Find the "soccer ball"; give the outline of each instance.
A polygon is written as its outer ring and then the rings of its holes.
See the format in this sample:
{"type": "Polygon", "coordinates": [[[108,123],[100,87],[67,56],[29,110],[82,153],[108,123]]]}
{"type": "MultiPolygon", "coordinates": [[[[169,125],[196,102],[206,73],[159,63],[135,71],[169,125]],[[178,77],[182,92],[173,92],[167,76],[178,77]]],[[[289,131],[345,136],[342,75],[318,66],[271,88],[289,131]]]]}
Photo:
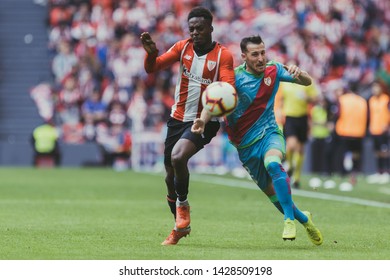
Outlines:
{"type": "Polygon", "coordinates": [[[221,117],[226,116],[233,112],[237,104],[237,94],[235,88],[227,82],[218,81],[212,83],[208,85],[202,95],[202,104],[205,109],[213,116],[221,117]]]}

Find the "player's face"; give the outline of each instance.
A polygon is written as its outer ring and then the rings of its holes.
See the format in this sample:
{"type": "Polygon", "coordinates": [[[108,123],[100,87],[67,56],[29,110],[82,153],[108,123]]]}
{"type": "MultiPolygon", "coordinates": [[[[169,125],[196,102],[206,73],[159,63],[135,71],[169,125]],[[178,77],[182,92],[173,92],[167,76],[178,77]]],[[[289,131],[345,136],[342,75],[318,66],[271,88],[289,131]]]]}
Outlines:
{"type": "Polygon", "coordinates": [[[264,72],[266,67],[265,47],[264,43],[258,44],[248,43],[247,47],[247,51],[241,54],[241,55],[243,59],[246,63],[247,71],[254,74],[258,75],[264,72]]]}
{"type": "Polygon", "coordinates": [[[209,21],[210,20],[207,20],[202,17],[192,17],[188,22],[190,36],[194,42],[194,46],[200,49],[206,48],[209,47],[212,42],[211,34],[213,29],[209,21]]]}

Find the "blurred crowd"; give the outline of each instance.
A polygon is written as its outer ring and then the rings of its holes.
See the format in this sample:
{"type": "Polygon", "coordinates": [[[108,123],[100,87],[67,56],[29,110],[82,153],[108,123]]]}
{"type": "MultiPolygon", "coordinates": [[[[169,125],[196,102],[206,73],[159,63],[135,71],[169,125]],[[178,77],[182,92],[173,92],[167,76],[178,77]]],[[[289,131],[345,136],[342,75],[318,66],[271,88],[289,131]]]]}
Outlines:
{"type": "Polygon", "coordinates": [[[331,103],[337,102],[339,90],[353,87],[359,95],[369,99],[372,83],[379,80],[388,94],[390,86],[390,1],[384,0],[186,0],[48,0],[48,51],[52,58],[53,81],[43,82],[32,89],[31,94],[37,105],[40,115],[46,120],[53,120],[61,132],[61,141],[68,143],[82,143],[86,141],[94,141],[109,149],[121,152],[126,139],[138,131],[151,130],[160,131],[170,112],[177,69],[171,68],[148,76],[143,69],[144,53],[138,36],[144,31],[148,31],[156,42],[160,53],[167,50],[177,41],[188,37],[186,18],[189,10],[196,5],[207,6],[214,14],[214,25],[213,39],[227,46],[233,53],[236,66],[241,63],[239,44],[242,37],[253,34],[259,34],[264,38],[269,59],[287,63],[293,62],[309,72],[316,81],[325,100],[331,103]]]}

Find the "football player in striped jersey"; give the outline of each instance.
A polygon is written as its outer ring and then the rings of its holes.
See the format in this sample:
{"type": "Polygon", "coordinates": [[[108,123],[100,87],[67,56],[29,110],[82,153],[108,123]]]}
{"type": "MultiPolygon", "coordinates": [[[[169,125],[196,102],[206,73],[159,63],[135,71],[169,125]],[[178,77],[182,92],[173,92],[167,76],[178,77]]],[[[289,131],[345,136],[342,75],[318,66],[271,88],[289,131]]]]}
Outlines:
{"type": "Polygon", "coordinates": [[[167,197],[168,204],[175,219],[175,227],[162,245],[175,245],[182,238],[190,233],[190,208],[187,198],[189,190],[189,177],[188,160],[212,140],[219,129],[220,125],[217,119],[211,119],[207,124],[202,134],[191,133],[191,127],[195,119],[200,117],[202,110],[201,96],[208,84],[217,81],[223,81],[234,85],[233,57],[230,51],[220,44],[212,40],[213,27],[212,23],[213,17],[210,11],[203,7],[195,7],[188,13],[188,25],[190,38],[179,41],[172,46],[168,51],[160,55],[155,43],[148,32],[141,33],[141,41],[146,52],[146,56],[144,64],[147,73],[155,72],[168,67],[177,62],[181,63],[174,94],[175,103],[172,107],[171,114],[167,124],[168,129],[165,141],[164,158],[164,163],[166,171],[166,176],[165,180],[168,192],[167,197]]]}

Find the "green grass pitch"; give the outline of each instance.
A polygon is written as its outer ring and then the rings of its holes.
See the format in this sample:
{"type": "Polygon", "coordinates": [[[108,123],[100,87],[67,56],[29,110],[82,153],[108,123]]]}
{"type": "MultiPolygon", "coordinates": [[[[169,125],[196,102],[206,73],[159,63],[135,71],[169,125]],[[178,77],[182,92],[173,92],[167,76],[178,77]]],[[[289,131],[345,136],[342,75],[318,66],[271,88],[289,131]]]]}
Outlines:
{"type": "MultiPolygon", "coordinates": [[[[389,249],[390,215],[390,195],[380,191],[390,187],[366,185],[362,177],[354,191],[345,193],[335,190],[313,190],[305,187],[306,192],[326,193],[382,202],[384,207],[365,206],[353,203],[294,196],[295,203],[303,210],[311,210],[315,224],[321,229],[324,236],[324,245],[316,247],[309,241],[301,225],[297,224],[297,239],[292,242],[282,240],[283,218],[259,190],[224,186],[218,180],[231,180],[227,177],[191,175],[189,200],[191,204],[192,234],[175,246],[166,247],[159,245],[170,232],[174,223],[165,199],[166,191],[162,174],[137,173],[132,171],[116,172],[110,169],[65,169],[0,168],[0,260],[151,260],[161,259],[210,260],[268,260],[312,260],[362,259],[367,260],[390,259],[389,249]]],[[[233,183],[242,181],[246,184],[252,184],[247,179],[234,179],[233,183]]]]}

